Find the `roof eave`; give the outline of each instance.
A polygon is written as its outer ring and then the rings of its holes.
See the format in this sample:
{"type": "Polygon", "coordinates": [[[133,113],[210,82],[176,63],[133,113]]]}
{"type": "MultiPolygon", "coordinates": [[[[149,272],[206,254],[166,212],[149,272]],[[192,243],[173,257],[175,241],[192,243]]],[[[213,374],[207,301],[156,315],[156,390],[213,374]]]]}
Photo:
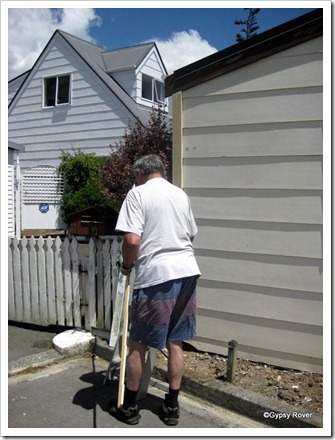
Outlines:
{"type": "Polygon", "coordinates": [[[228,72],[259,60],[309,40],[323,34],[323,29],[322,8],[317,10],[263,33],[255,37],[230,47],[180,69],[176,71],[165,79],[165,96],[167,97],[179,92],[190,88],[228,72]]]}
{"type": "Polygon", "coordinates": [[[25,150],[25,146],[21,144],[18,144],[12,141],[8,140],[8,146],[9,148],[17,151],[24,152],[25,150]]]}

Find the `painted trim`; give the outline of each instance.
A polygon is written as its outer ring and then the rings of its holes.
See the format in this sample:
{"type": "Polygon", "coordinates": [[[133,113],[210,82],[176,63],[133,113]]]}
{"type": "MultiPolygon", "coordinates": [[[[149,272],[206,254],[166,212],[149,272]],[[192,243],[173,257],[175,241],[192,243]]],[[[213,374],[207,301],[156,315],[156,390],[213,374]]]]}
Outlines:
{"type": "Polygon", "coordinates": [[[182,152],[183,142],[182,110],[182,92],[177,92],[179,93],[173,95],[172,99],[173,113],[173,136],[172,134],[173,148],[172,152],[173,160],[173,182],[177,187],[183,188],[183,168],[182,164],[183,160],[183,156],[182,152]]]}

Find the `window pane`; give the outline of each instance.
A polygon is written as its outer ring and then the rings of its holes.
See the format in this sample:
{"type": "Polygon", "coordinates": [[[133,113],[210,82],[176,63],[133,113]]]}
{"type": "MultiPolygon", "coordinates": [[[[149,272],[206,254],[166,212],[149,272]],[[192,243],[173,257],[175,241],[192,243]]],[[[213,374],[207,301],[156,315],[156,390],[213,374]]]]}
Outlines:
{"type": "Polygon", "coordinates": [[[152,100],[152,79],[150,76],[144,75],[142,73],[142,97],[146,99],[152,100]]]}
{"type": "Polygon", "coordinates": [[[66,76],[62,76],[58,77],[58,96],[57,103],[60,104],[69,103],[70,99],[69,100],[70,94],[70,76],[68,75],[66,76]]]}
{"type": "Polygon", "coordinates": [[[164,85],[162,82],[154,80],[154,101],[157,102],[163,102],[165,101],[164,94],[164,85]]]}
{"type": "Polygon", "coordinates": [[[55,104],[56,84],[56,77],[52,78],[49,78],[45,79],[45,102],[45,106],[54,106],[55,104]]]}

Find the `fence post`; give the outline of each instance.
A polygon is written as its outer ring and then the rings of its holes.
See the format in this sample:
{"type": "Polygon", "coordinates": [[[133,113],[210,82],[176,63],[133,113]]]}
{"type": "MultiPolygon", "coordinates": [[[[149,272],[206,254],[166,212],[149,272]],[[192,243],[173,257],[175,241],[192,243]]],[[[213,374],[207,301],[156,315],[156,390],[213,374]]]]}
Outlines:
{"type": "Polygon", "coordinates": [[[232,340],[228,342],[228,355],[227,376],[227,381],[231,383],[233,383],[235,378],[236,366],[237,346],[237,342],[233,340],[232,340]]]}
{"type": "Polygon", "coordinates": [[[15,291],[14,286],[13,265],[13,259],[12,244],[12,240],[9,236],[8,247],[8,300],[8,317],[11,321],[15,319],[15,291]]]}
{"type": "Polygon", "coordinates": [[[29,255],[27,247],[28,244],[26,236],[21,239],[21,269],[22,289],[23,313],[22,320],[25,322],[30,322],[31,318],[31,300],[30,295],[29,272],[29,255]]]}
{"type": "Polygon", "coordinates": [[[37,256],[38,262],[38,270],[39,292],[40,296],[39,297],[40,303],[39,301],[40,308],[39,306],[40,316],[40,324],[48,324],[48,320],[47,297],[47,288],[46,275],[45,258],[44,243],[44,239],[40,236],[38,240],[38,252],[37,256]]]}
{"type": "Polygon", "coordinates": [[[87,326],[86,324],[86,329],[91,329],[92,327],[96,327],[96,254],[95,256],[96,251],[95,242],[91,236],[89,243],[89,250],[88,273],[88,281],[87,285],[88,291],[87,289],[88,299],[87,297],[89,310],[88,316],[89,314],[89,322],[87,326]]]}
{"type": "Polygon", "coordinates": [[[62,244],[61,240],[58,235],[55,241],[55,260],[54,258],[55,266],[55,283],[56,293],[57,315],[58,325],[65,325],[64,294],[63,270],[62,267],[63,264],[62,259],[62,244]]]}
{"type": "Polygon", "coordinates": [[[57,320],[56,307],[56,299],[55,276],[55,270],[54,272],[55,265],[54,258],[53,241],[51,237],[49,236],[46,241],[46,264],[47,286],[48,313],[48,324],[56,324],[57,320]]]}
{"type": "Polygon", "coordinates": [[[75,237],[73,237],[71,243],[70,248],[71,252],[72,270],[72,282],[73,304],[73,314],[74,324],[77,328],[81,326],[81,308],[80,310],[81,304],[80,300],[79,279],[79,262],[78,245],[77,241],[75,237]]]}
{"type": "Polygon", "coordinates": [[[104,301],[104,307],[105,313],[104,320],[104,329],[110,330],[111,326],[111,318],[112,320],[111,310],[112,306],[111,301],[111,281],[112,283],[111,276],[111,258],[112,260],[111,250],[112,248],[109,239],[106,239],[104,248],[103,259],[104,266],[103,269],[103,279],[104,301]]]}
{"type": "Polygon", "coordinates": [[[71,260],[69,246],[70,246],[69,239],[66,237],[64,240],[62,249],[64,273],[64,289],[65,311],[65,315],[66,323],[69,327],[73,325],[72,302],[72,290],[71,267],[71,260]]]}

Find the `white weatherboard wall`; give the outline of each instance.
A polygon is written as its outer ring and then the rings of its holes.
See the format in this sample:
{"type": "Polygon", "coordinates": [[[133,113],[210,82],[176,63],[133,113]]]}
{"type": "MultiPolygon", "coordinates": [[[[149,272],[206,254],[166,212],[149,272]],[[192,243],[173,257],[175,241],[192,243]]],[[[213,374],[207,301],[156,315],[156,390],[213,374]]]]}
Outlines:
{"type": "Polygon", "coordinates": [[[136,92],[137,96],[137,102],[142,105],[146,106],[152,102],[142,97],[142,75],[145,74],[162,82],[164,81],[162,73],[164,69],[159,58],[157,54],[152,50],[147,56],[140,71],[137,72],[136,80],[137,88],[136,92]]]}
{"type": "Polygon", "coordinates": [[[26,152],[20,156],[22,169],[45,164],[55,166],[59,166],[61,149],[79,149],[84,152],[107,156],[111,151],[109,146],[122,138],[132,116],[126,108],[107,88],[89,68],[85,62],[71,50],[64,39],[59,34],[54,42],[41,59],[32,77],[17,103],[9,114],[8,129],[10,139],[18,143],[23,143],[26,147],[26,152]],[[45,77],[71,73],[72,87],[72,106],[66,105],[43,108],[43,81],[45,77]]]}
{"type": "Polygon", "coordinates": [[[323,296],[322,275],[322,38],[316,38],[183,91],[182,96],[182,133],[181,138],[183,162],[182,186],[190,197],[199,230],[195,243],[197,259],[202,272],[198,292],[198,335],[195,345],[204,350],[226,354],[228,342],[233,339],[238,342],[238,356],[281,366],[322,372],[322,300],[323,296]]]}

